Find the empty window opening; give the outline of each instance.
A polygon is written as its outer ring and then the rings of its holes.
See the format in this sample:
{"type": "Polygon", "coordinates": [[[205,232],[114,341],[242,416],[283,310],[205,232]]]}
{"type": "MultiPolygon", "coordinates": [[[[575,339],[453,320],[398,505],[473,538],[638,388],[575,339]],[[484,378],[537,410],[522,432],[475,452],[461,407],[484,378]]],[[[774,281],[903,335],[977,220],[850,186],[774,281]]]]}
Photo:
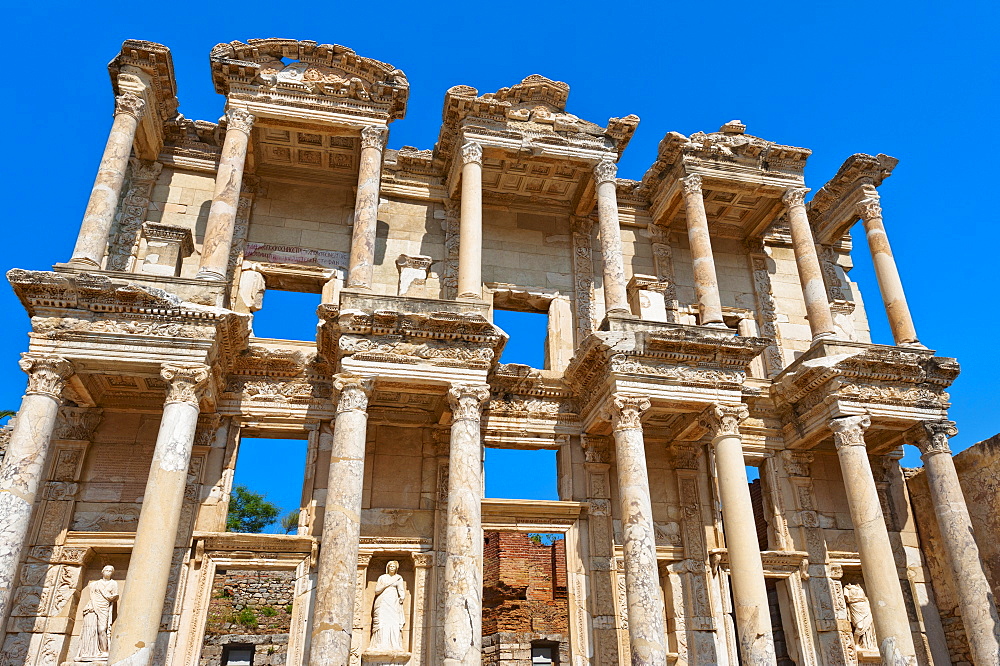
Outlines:
{"type": "Polygon", "coordinates": [[[268,439],[247,437],[240,441],[227,522],[227,532],[282,534],[296,534],[301,503],[307,448],[307,441],[297,439],[268,439]]]}
{"type": "Polygon", "coordinates": [[[548,342],[548,314],[544,313],[494,309],[494,323],[510,336],[500,359],[501,363],[518,363],[541,369],[546,368],[546,349],[548,342]]]}
{"type": "Polygon", "coordinates": [[[252,325],[253,335],[259,338],[269,338],[285,340],[314,341],[316,338],[317,326],[319,322],[316,313],[322,299],[321,294],[285,291],[273,289],[267,289],[264,294],[262,309],[254,313],[252,325]]]}
{"type": "Polygon", "coordinates": [[[558,644],[550,642],[540,641],[533,641],[531,646],[532,665],[544,665],[549,666],[558,664],[558,644]]]}
{"type": "Polygon", "coordinates": [[[222,666],[252,666],[254,658],[254,645],[250,644],[228,644],[223,647],[222,662],[222,666]]]}
{"type": "Polygon", "coordinates": [[[768,549],[768,535],[765,506],[766,506],[765,488],[758,468],[754,466],[747,466],[746,468],[748,477],[750,494],[759,546],[762,551],[768,549]]]}
{"type": "Polygon", "coordinates": [[[558,479],[556,450],[537,449],[533,450],[487,448],[485,462],[486,497],[493,498],[547,500],[558,500],[558,479]]]}

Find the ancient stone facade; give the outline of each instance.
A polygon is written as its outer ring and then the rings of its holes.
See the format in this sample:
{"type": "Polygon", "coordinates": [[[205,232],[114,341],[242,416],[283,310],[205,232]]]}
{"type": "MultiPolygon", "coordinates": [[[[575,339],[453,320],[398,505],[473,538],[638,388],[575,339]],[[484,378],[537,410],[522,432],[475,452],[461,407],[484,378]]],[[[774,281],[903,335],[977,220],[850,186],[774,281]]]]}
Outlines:
{"type": "Polygon", "coordinates": [[[959,365],[919,344],[889,245],[877,188],[897,164],[887,155],[855,154],[808,200],[802,169],[811,151],[752,136],[739,120],[687,136],[669,131],[641,182],[618,178],[616,164],[639,122],[632,114],[597,124],[567,112],[568,85],[535,75],[488,94],[460,84],[446,91],[441,131],[432,149],[386,148],[390,124],[406,113],[409,84],[402,70],[336,45],[270,38],[220,44],[209,53],[213,83],[226,102],[218,123],[179,116],[171,54],[162,44],[128,40],[110,65],[116,105],[109,139],[72,256],[49,271],[11,270],[7,277],[31,317],[30,345],[21,362],[29,383],[0,467],[0,611],[3,666],[46,666],[81,661],[81,644],[106,645],[109,665],[246,663],[246,652],[213,654],[209,618],[219,576],[232,571],[282,572],[291,602],[280,660],[287,665],[478,665],[493,644],[483,639],[483,532],[561,533],[565,550],[566,645],[558,659],[574,666],[697,664],[944,664],[960,653],[978,665],[998,664],[998,620],[948,446],[948,393],[959,365]],[[299,529],[289,536],[225,533],[226,515],[240,441],[247,437],[299,438],[309,442],[299,529]],[[483,499],[483,446],[557,451],[559,499],[545,502],[483,499]],[[253,336],[252,323],[266,289],[320,293],[316,340],[274,340],[253,336]],[[849,228],[863,223],[896,345],[871,344],[861,294],[848,275],[853,260],[849,228]],[[495,308],[548,314],[545,368],[498,362],[509,335],[492,323],[495,308]],[[921,447],[932,510],[915,513],[898,460],[904,443],[921,447]],[[942,523],[940,564],[957,582],[943,618],[921,520],[942,523]],[[103,622],[95,590],[118,591],[103,622]],[[746,466],[759,469],[756,514],[746,466]],[[964,638],[942,623],[960,616],[964,638]]]}

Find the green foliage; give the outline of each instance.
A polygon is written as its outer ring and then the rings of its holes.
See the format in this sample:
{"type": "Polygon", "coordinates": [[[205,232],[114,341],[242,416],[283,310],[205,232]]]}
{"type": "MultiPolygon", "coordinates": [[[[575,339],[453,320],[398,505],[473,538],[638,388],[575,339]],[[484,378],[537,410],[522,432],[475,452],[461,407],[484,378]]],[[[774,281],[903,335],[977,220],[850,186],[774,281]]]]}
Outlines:
{"type": "Polygon", "coordinates": [[[285,533],[286,534],[290,534],[296,532],[299,524],[300,511],[297,509],[290,512],[281,519],[281,526],[285,533]]]}
{"type": "Polygon", "coordinates": [[[16,415],[17,411],[5,410],[0,410],[0,421],[8,417],[12,417],[12,416],[16,415]]]}
{"type": "Polygon", "coordinates": [[[251,491],[246,486],[240,485],[233,488],[230,501],[226,527],[227,531],[243,533],[260,533],[268,526],[274,523],[281,512],[281,507],[267,501],[265,495],[251,491]]]}
{"type": "Polygon", "coordinates": [[[258,619],[256,613],[250,608],[244,608],[230,618],[231,622],[242,625],[249,628],[255,628],[258,624],[258,619]]]}
{"type": "Polygon", "coordinates": [[[293,605],[291,604],[290,604],[285,607],[285,612],[289,614],[291,614],[293,609],[293,605]]]}
{"type": "Polygon", "coordinates": [[[261,610],[261,615],[265,617],[274,617],[278,615],[278,611],[274,608],[270,606],[264,606],[261,610]]]}

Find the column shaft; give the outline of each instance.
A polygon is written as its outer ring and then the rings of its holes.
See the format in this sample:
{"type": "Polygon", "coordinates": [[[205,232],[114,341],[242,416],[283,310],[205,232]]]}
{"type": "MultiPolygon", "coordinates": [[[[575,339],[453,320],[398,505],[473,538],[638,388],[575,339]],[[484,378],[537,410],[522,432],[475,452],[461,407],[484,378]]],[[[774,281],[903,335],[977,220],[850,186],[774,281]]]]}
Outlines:
{"type": "Polygon", "coordinates": [[[961,617],[974,663],[978,666],[1000,666],[1000,621],[990,585],[986,577],[967,506],[948,443],[948,438],[958,432],[951,421],[924,424],[918,444],[922,453],[931,499],[936,515],[946,561],[951,571],[961,611],[961,617]]]}
{"type": "Polygon", "coordinates": [[[746,405],[732,406],[715,405],[703,414],[703,422],[713,434],[715,461],[723,519],[723,527],[730,567],[730,574],[740,651],[744,664],[755,666],[772,665],[776,663],[769,606],[763,568],[745,465],[739,423],[749,415],[746,405]]]}
{"type": "Polygon", "coordinates": [[[33,356],[25,354],[20,362],[21,368],[29,374],[29,384],[17,416],[0,473],[0,627],[5,626],[36,498],[44,470],[52,434],[61,402],[61,393],[66,380],[72,372],[71,364],[63,358],[51,356],[33,356]]]}
{"type": "Polygon", "coordinates": [[[208,366],[196,365],[164,365],[160,374],[168,384],[168,390],[143,499],[118,616],[113,624],[108,660],[109,666],[145,666],[151,664],[162,617],[186,485],[191,453],[199,414],[199,400],[209,376],[208,366]]]}
{"type": "Polygon", "coordinates": [[[814,339],[835,336],[835,328],[822,271],[804,202],[808,188],[792,188],[787,190],[782,199],[786,207],[795,258],[812,337],[814,339]]]}
{"type": "Polygon", "coordinates": [[[100,268],[107,247],[136,133],[145,105],[144,101],[136,93],[126,92],[116,97],[116,109],[113,123],[72,256],[70,262],[91,268],[100,268]]]}
{"type": "Polygon", "coordinates": [[[481,514],[483,491],[481,424],[481,407],[490,395],[488,387],[480,385],[458,385],[451,388],[448,395],[452,410],[448,480],[448,498],[446,539],[447,557],[445,566],[444,623],[445,643],[444,666],[478,666],[481,662],[482,638],[482,576],[483,536],[481,514]]]}
{"type": "Polygon", "coordinates": [[[603,288],[606,312],[630,313],[628,302],[622,245],[616,189],[617,165],[609,159],[605,159],[596,166],[594,170],[597,194],[597,202],[601,249],[603,260],[603,288]]]}
{"type": "Polygon", "coordinates": [[[650,402],[646,398],[614,394],[611,412],[614,433],[624,555],[629,639],[633,666],[667,666],[667,655],[665,633],[665,613],[659,583],[654,527],[643,435],[640,419],[643,412],[649,408],[650,402]]]}
{"type": "Polygon", "coordinates": [[[864,432],[870,424],[870,418],[866,415],[835,418],[830,421],[839,458],[856,541],[861,560],[866,594],[870,602],[875,630],[883,658],[888,663],[896,663],[893,659],[896,655],[886,654],[885,639],[894,638],[897,651],[905,658],[915,659],[915,651],[899,577],[864,439],[864,432]]]}
{"type": "Polygon", "coordinates": [[[899,274],[883,223],[881,207],[878,198],[868,198],[858,204],[858,213],[863,222],[876,276],[894,339],[897,345],[910,344],[919,344],[915,328],[905,296],[899,274]]]}
{"type": "Polygon", "coordinates": [[[333,383],[339,394],[333,436],[322,537],[317,570],[316,594],[313,615],[309,665],[324,666],[331,664],[349,664],[355,606],[365,453],[367,436],[367,406],[374,379],[340,374],[333,383]]]}
{"type": "Polygon", "coordinates": [[[222,281],[226,279],[238,208],[250,132],[255,119],[253,115],[241,109],[229,109],[226,114],[227,127],[215,183],[215,188],[202,247],[200,266],[197,277],[201,279],[222,281]]]}
{"type": "Polygon", "coordinates": [[[371,289],[373,285],[374,262],[383,151],[388,132],[386,127],[366,127],[361,132],[361,140],[362,146],[360,160],[348,278],[348,288],[371,289]]]}
{"type": "Polygon", "coordinates": [[[681,179],[683,189],[689,241],[695,285],[695,290],[700,312],[699,323],[704,326],[724,327],[720,294],[706,211],[705,211],[701,176],[692,175],[681,179]]]}
{"type": "Polygon", "coordinates": [[[469,142],[461,148],[461,157],[463,161],[461,185],[459,259],[457,295],[462,298],[482,298],[482,149],[478,143],[469,142]]]}

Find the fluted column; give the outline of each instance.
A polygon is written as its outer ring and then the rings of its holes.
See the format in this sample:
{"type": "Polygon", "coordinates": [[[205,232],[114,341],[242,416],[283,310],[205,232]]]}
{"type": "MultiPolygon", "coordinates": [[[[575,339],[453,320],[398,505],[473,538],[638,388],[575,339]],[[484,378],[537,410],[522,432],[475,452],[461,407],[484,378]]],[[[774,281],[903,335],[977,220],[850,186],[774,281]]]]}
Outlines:
{"type": "Polygon", "coordinates": [[[813,340],[835,336],[835,328],[825,283],[804,201],[808,188],[789,188],[782,197],[788,218],[794,253],[809,324],[813,340]]]}
{"type": "Polygon", "coordinates": [[[899,274],[884,226],[879,196],[875,195],[860,202],[856,212],[863,222],[876,276],[894,339],[897,345],[915,345],[919,344],[915,328],[905,296],[899,274]]]}
{"type": "Polygon", "coordinates": [[[72,364],[59,356],[23,354],[19,364],[28,375],[28,386],[17,415],[0,472],[0,627],[5,626],[10,607],[12,593],[31,520],[33,508],[44,470],[52,434],[61,402],[61,394],[67,380],[72,375],[72,364]]]}
{"type": "Polygon", "coordinates": [[[941,537],[945,559],[951,571],[961,611],[961,617],[974,663],[978,666],[1000,666],[1000,620],[990,586],[986,576],[966,503],[953,460],[948,439],[958,433],[952,421],[924,422],[914,430],[911,440],[920,450],[941,537]]]}
{"type": "Polygon", "coordinates": [[[360,160],[348,278],[348,288],[371,289],[373,284],[373,276],[379,199],[383,151],[388,135],[388,128],[370,126],[361,130],[361,149],[360,160]]]}
{"type": "Polygon", "coordinates": [[[131,92],[124,92],[116,97],[115,115],[112,126],[86,210],[77,241],[70,261],[83,267],[100,268],[107,246],[137,129],[144,111],[145,103],[139,95],[131,92]]]}
{"type": "Polygon", "coordinates": [[[630,313],[630,309],[628,304],[622,244],[617,200],[616,183],[617,165],[609,159],[603,159],[594,169],[594,177],[596,185],[598,215],[601,249],[603,260],[603,289],[606,312],[630,313]]]}
{"type": "Polygon", "coordinates": [[[664,629],[665,615],[659,584],[654,527],[641,418],[642,414],[651,407],[648,398],[617,393],[612,396],[609,411],[614,433],[625,568],[628,632],[633,666],[666,666],[667,653],[664,629]]]}
{"type": "Polygon", "coordinates": [[[215,188],[202,247],[200,266],[197,278],[207,280],[222,281],[226,279],[233,238],[249,138],[255,117],[244,109],[230,108],[226,113],[227,123],[225,137],[215,182],[215,188]]]}
{"type": "Polygon", "coordinates": [[[468,142],[461,147],[460,152],[462,164],[459,241],[459,260],[457,293],[459,298],[482,298],[482,162],[483,152],[481,144],[468,142]]]}
{"type": "Polygon", "coordinates": [[[482,580],[483,538],[481,508],[483,493],[483,457],[481,433],[481,411],[490,394],[488,385],[454,385],[447,394],[452,413],[449,462],[446,545],[447,555],[445,568],[444,621],[445,643],[444,666],[478,666],[481,662],[482,636],[482,580]]]}
{"type": "Polygon", "coordinates": [[[739,424],[750,415],[747,405],[714,405],[701,414],[701,423],[711,432],[723,519],[723,528],[730,567],[733,598],[742,663],[748,666],[772,666],[776,663],[769,606],[763,568],[746,470],[739,424]]]}
{"type": "Polygon", "coordinates": [[[680,180],[683,190],[687,227],[696,292],[699,308],[699,323],[704,326],[725,327],[722,311],[721,300],[702,189],[702,177],[698,175],[690,175],[680,180]]]}
{"type": "Polygon", "coordinates": [[[119,613],[113,625],[108,660],[109,666],[144,666],[151,665],[166,595],[198,418],[200,399],[208,385],[211,370],[204,364],[163,364],[160,377],[167,383],[167,393],[130,558],[123,597],[119,603],[119,613]]]}
{"type": "Polygon", "coordinates": [[[313,613],[309,665],[324,666],[334,664],[348,664],[351,645],[354,616],[365,454],[367,435],[367,410],[369,398],[374,385],[374,378],[342,374],[335,378],[334,387],[339,393],[334,428],[321,544],[318,563],[315,603],[313,613]]]}
{"type": "Polygon", "coordinates": [[[895,658],[915,659],[915,651],[899,577],[864,439],[864,432],[870,425],[869,415],[832,418],[830,424],[840,463],[857,546],[860,555],[866,594],[870,602],[876,635],[885,663],[896,664],[895,658]],[[886,646],[887,639],[894,639],[897,654],[887,654],[891,649],[886,646]]]}

